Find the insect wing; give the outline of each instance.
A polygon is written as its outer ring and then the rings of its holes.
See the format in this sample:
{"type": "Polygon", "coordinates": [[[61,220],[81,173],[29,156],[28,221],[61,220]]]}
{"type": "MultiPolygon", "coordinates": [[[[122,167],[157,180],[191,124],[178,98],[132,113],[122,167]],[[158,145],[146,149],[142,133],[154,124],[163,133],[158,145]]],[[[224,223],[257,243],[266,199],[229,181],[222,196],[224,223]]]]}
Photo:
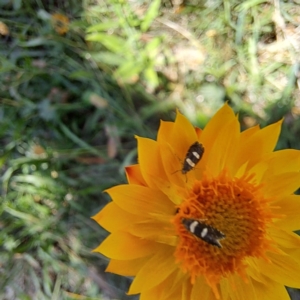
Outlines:
{"type": "Polygon", "coordinates": [[[222,246],[219,240],[223,239],[226,237],[225,236],[222,232],[211,226],[197,220],[191,219],[187,219],[183,218],[182,222],[186,229],[194,235],[204,241],[214,246],[221,248],[222,246]]]}
{"type": "Polygon", "coordinates": [[[191,145],[187,152],[183,165],[182,172],[182,174],[185,174],[194,168],[201,159],[204,153],[204,149],[203,145],[198,142],[195,142],[195,143],[191,145]]]}

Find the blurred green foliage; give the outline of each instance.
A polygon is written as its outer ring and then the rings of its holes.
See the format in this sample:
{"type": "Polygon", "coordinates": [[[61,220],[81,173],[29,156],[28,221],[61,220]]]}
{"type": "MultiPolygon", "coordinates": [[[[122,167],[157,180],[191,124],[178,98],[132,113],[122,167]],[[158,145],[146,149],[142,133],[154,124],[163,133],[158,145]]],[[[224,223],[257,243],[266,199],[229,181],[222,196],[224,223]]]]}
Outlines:
{"type": "Polygon", "coordinates": [[[203,127],[214,112],[226,101],[238,112],[243,129],[258,123],[264,126],[285,116],[283,129],[278,148],[300,148],[299,135],[300,122],[299,65],[299,5],[294,1],[282,2],[279,7],[266,1],[202,1],[185,1],[185,5],[177,6],[171,1],[103,1],[8,0],[0,2],[0,163],[1,167],[0,276],[0,299],[107,299],[128,299],[125,292],[131,280],[105,273],[106,259],[90,252],[103,240],[107,233],[89,218],[97,212],[110,200],[102,190],[125,181],[124,166],[136,162],[136,144],[134,135],[154,138],[161,118],[173,120],[175,107],[180,108],[196,125],[203,127]],[[56,30],[53,20],[53,13],[60,13],[71,19],[66,33],[61,35],[56,30]]]}
{"type": "MultiPolygon", "coordinates": [[[[93,18],[94,25],[88,27],[86,39],[88,41],[99,43],[99,47],[93,45],[92,58],[99,64],[104,64],[118,67],[113,72],[114,77],[120,82],[124,83],[131,82],[136,82],[141,75],[151,88],[156,88],[159,84],[159,80],[154,67],[156,62],[157,55],[162,44],[162,42],[159,36],[154,37],[149,41],[143,41],[142,36],[149,28],[151,24],[158,15],[160,6],[160,0],[153,0],[146,12],[140,17],[134,12],[129,3],[116,3],[112,6],[113,10],[106,14],[104,19],[99,24],[99,18],[93,18]],[[113,30],[115,34],[109,33],[113,30]]],[[[100,10],[98,5],[89,12],[96,14],[100,10]]]]}

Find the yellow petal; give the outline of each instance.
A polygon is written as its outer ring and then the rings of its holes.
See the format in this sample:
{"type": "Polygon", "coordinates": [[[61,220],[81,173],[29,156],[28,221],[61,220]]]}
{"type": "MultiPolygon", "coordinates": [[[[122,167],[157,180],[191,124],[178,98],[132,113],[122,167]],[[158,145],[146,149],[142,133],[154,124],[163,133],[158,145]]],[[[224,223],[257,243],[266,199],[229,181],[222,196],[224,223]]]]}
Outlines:
{"type": "Polygon", "coordinates": [[[154,213],[161,214],[174,215],[174,204],[161,191],[138,185],[132,185],[122,185],[116,186],[107,190],[107,191],[117,205],[124,210],[136,215],[141,216],[150,216],[154,213]]]}
{"type": "Polygon", "coordinates": [[[139,258],[130,260],[119,260],[111,259],[105,271],[113,273],[124,276],[135,276],[147,261],[150,258],[146,257],[141,257],[143,258],[139,258]]]}
{"type": "Polygon", "coordinates": [[[245,159],[244,153],[248,146],[247,144],[249,140],[254,134],[260,130],[259,125],[256,125],[256,126],[249,128],[240,133],[239,141],[238,143],[238,147],[235,155],[235,159],[232,164],[232,166],[233,170],[237,170],[236,172],[243,166],[248,165],[248,163],[245,159]]]}
{"type": "Polygon", "coordinates": [[[155,252],[159,246],[156,242],[141,239],[130,234],[126,232],[117,231],[111,234],[95,249],[92,251],[101,253],[107,257],[119,260],[127,260],[139,258],[150,255],[150,254],[155,252]]]}
{"type": "Polygon", "coordinates": [[[245,260],[246,264],[247,262],[248,267],[246,270],[248,276],[252,279],[263,284],[266,284],[271,280],[262,273],[257,261],[258,260],[252,257],[247,257],[245,260]]]}
{"type": "Polygon", "coordinates": [[[213,141],[207,144],[203,141],[205,148],[205,152],[202,159],[199,164],[199,168],[204,165],[210,174],[216,176],[225,168],[232,174],[237,171],[232,169],[233,163],[237,149],[238,144],[238,140],[240,132],[240,125],[236,117],[235,117],[221,127],[218,132],[215,133],[216,137],[213,141]]]}
{"type": "Polygon", "coordinates": [[[276,146],[281,129],[282,121],[278,122],[270,125],[262,129],[257,131],[253,134],[249,136],[248,140],[241,140],[239,150],[236,155],[236,161],[235,165],[239,166],[243,164],[248,161],[250,161],[248,165],[249,169],[254,165],[263,159],[263,157],[272,152],[276,146]]]}
{"type": "Polygon", "coordinates": [[[300,238],[297,234],[292,232],[288,232],[281,230],[277,228],[271,228],[270,231],[270,235],[275,242],[282,248],[295,248],[300,249],[300,238]]]}
{"type": "Polygon", "coordinates": [[[267,162],[263,160],[255,164],[250,168],[248,168],[248,161],[246,165],[248,169],[247,171],[248,173],[253,175],[253,177],[251,180],[252,183],[256,185],[258,185],[262,182],[264,182],[263,179],[264,176],[268,171],[269,166],[267,162]]]}
{"type": "Polygon", "coordinates": [[[141,300],[149,300],[158,299],[158,295],[160,295],[160,290],[159,292],[156,286],[155,288],[145,291],[142,293],[141,294],[139,298],[141,300]]]}
{"type": "Polygon", "coordinates": [[[155,141],[146,138],[136,137],[138,142],[138,160],[141,172],[144,179],[149,187],[156,188],[155,179],[157,177],[167,182],[167,178],[164,171],[163,165],[161,160],[159,148],[159,144],[155,141]]]}
{"type": "Polygon", "coordinates": [[[284,252],[291,257],[293,257],[294,260],[298,262],[300,261],[300,249],[299,247],[297,248],[286,248],[285,247],[284,252]]]}
{"type": "Polygon", "coordinates": [[[288,231],[292,231],[299,230],[300,228],[300,222],[299,218],[300,214],[300,196],[298,195],[290,195],[278,200],[273,205],[281,207],[280,212],[281,213],[286,216],[285,217],[285,218],[278,220],[276,224],[279,227],[288,231]]]}
{"type": "MultiPolygon", "coordinates": [[[[256,296],[255,300],[265,300],[290,300],[289,294],[288,293],[283,285],[279,283],[277,283],[273,281],[269,281],[266,285],[261,283],[254,280],[252,280],[253,288],[254,286],[256,296]]],[[[247,292],[246,290],[245,293],[247,292]]]]}
{"type": "Polygon", "coordinates": [[[180,160],[175,153],[175,150],[171,148],[170,144],[165,143],[161,142],[160,147],[161,156],[165,172],[171,185],[175,185],[177,186],[184,187],[186,183],[187,179],[186,175],[182,174],[181,169],[182,171],[183,161],[184,160],[180,160]]]}
{"type": "Polygon", "coordinates": [[[158,143],[167,141],[168,139],[169,138],[174,126],[174,122],[168,122],[160,120],[160,126],[158,131],[157,140],[158,143]]]}
{"type": "Polygon", "coordinates": [[[275,281],[283,285],[295,288],[299,288],[300,286],[299,276],[300,272],[300,266],[296,260],[291,257],[287,255],[283,255],[274,253],[268,253],[268,258],[271,259],[272,263],[269,263],[262,259],[257,259],[258,265],[263,272],[265,276],[269,277],[270,279],[275,281]]]}
{"type": "Polygon", "coordinates": [[[240,275],[235,274],[231,276],[233,283],[232,291],[230,293],[231,299],[234,300],[242,300],[240,299],[247,300],[252,300],[256,299],[255,291],[253,286],[252,284],[252,280],[248,280],[248,282],[244,282],[240,275]]]}
{"type": "Polygon", "coordinates": [[[164,283],[166,288],[162,294],[163,297],[169,296],[168,297],[172,296],[172,292],[174,295],[174,291],[176,294],[176,288],[183,284],[187,281],[190,281],[188,274],[183,274],[181,270],[179,269],[172,274],[168,278],[164,283]]]}
{"type": "Polygon", "coordinates": [[[180,290],[181,286],[185,284],[190,281],[188,274],[183,274],[181,270],[179,269],[178,269],[165,280],[161,285],[163,289],[162,295],[162,299],[167,298],[165,299],[170,299],[175,298],[174,296],[178,295],[180,300],[181,300],[181,295],[180,290]]]}
{"type": "Polygon", "coordinates": [[[128,294],[136,294],[145,291],[149,290],[154,287],[158,285],[170,275],[174,270],[178,268],[176,264],[175,265],[175,260],[173,255],[174,251],[174,247],[164,246],[156,253],[152,256],[144,266],[138,273],[132,283],[129,290],[128,294]],[[147,280],[144,279],[147,278],[147,280]]]}
{"type": "Polygon", "coordinates": [[[176,245],[178,241],[178,237],[176,235],[175,229],[173,224],[171,224],[170,220],[167,222],[162,222],[154,219],[148,221],[144,220],[143,222],[139,222],[131,225],[129,231],[132,234],[139,237],[148,239],[174,246],[176,245]]]}
{"type": "Polygon", "coordinates": [[[201,136],[201,140],[206,147],[211,148],[220,130],[224,125],[229,123],[233,121],[236,118],[233,111],[229,106],[227,102],[212,118],[207,124],[202,132],[201,136]]]}
{"type": "Polygon", "coordinates": [[[248,164],[247,162],[242,165],[238,167],[240,168],[236,169],[236,173],[234,174],[233,172],[233,177],[240,178],[244,176],[242,175],[245,175],[247,168],[247,164],[248,164]]]}
{"type": "Polygon", "coordinates": [[[192,144],[198,140],[198,138],[195,129],[191,123],[189,122],[187,118],[177,111],[176,119],[174,123],[173,129],[165,143],[169,143],[174,151],[175,155],[183,161],[186,155],[187,151],[192,144]]]}
{"type": "Polygon", "coordinates": [[[162,299],[166,300],[167,299],[176,300],[174,299],[182,300],[181,297],[181,287],[184,283],[186,275],[183,275],[181,271],[180,270],[176,270],[171,274],[163,281],[158,285],[151,289],[146,291],[141,292],[140,300],[145,300],[162,299]]]}
{"type": "Polygon", "coordinates": [[[194,284],[192,289],[191,300],[199,300],[199,296],[201,295],[201,300],[213,300],[217,299],[214,295],[212,290],[205,281],[204,278],[202,278],[198,277],[196,280],[195,284],[194,284]]]}
{"type": "Polygon", "coordinates": [[[166,300],[182,300],[182,285],[179,285],[177,289],[169,296],[163,299],[166,300]]]}
{"type": "Polygon", "coordinates": [[[285,172],[298,172],[300,169],[300,152],[299,150],[289,149],[284,149],[286,150],[282,150],[273,152],[266,157],[265,160],[268,165],[268,169],[264,176],[263,180],[268,180],[269,177],[273,175],[279,174],[285,172]]]}
{"type": "Polygon", "coordinates": [[[181,293],[182,295],[181,300],[191,300],[192,285],[189,278],[184,281],[186,282],[182,282],[182,293],[181,293]]]}
{"type": "Polygon", "coordinates": [[[220,295],[222,295],[222,299],[230,299],[229,296],[229,295],[231,292],[231,287],[232,287],[229,283],[229,282],[228,278],[225,278],[223,277],[220,282],[220,295]]]}
{"type": "Polygon", "coordinates": [[[265,185],[262,186],[262,193],[263,193],[265,197],[274,197],[274,201],[278,199],[278,197],[281,197],[285,195],[290,195],[294,193],[299,187],[300,177],[300,172],[285,172],[287,173],[283,173],[272,176],[271,175],[265,185]]]}
{"type": "Polygon", "coordinates": [[[274,175],[278,175],[282,173],[291,172],[298,172],[300,169],[300,151],[291,149],[285,149],[287,150],[282,150],[274,152],[268,154],[260,161],[249,170],[249,173],[255,174],[255,178],[256,182],[268,182],[270,178],[274,176],[274,175]]]}
{"type": "Polygon", "coordinates": [[[147,185],[143,177],[141,172],[140,167],[137,163],[136,165],[127,166],[125,169],[126,173],[126,176],[129,184],[136,184],[140,185],[147,186],[147,185]]]}
{"type": "MultiPolygon", "coordinates": [[[[170,202],[171,201],[177,205],[183,202],[183,198],[184,200],[187,195],[187,191],[186,187],[181,187],[174,184],[169,183],[171,184],[166,185],[166,183],[158,178],[153,179],[153,181],[155,181],[158,190],[159,190],[166,195],[170,202]]],[[[175,213],[175,208],[174,211],[175,213]]]]}
{"type": "Polygon", "coordinates": [[[113,202],[109,202],[98,214],[91,218],[93,219],[104,228],[108,231],[111,232],[119,230],[126,230],[127,227],[133,222],[138,222],[142,220],[142,218],[136,215],[131,214],[125,211],[118,206],[113,202]]]}
{"type": "Polygon", "coordinates": [[[259,125],[256,125],[252,127],[245,130],[241,132],[240,138],[241,144],[242,145],[248,141],[250,137],[251,137],[259,131],[260,129],[259,125]]]}

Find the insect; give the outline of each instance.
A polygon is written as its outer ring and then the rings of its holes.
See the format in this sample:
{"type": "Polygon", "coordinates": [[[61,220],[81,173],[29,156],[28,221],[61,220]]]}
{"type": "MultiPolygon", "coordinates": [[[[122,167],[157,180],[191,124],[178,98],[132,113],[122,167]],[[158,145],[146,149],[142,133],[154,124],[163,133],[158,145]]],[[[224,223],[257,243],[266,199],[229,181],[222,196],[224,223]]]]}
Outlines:
{"type": "Polygon", "coordinates": [[[213,227],[197,220],[193,219],[182,218],[182,222],[186,229],[195,236],[206,242],[211,245],[215,246],[219,248],[223,248],[219,240],[226,238],[225,234],[213,227]]]}
{"type": "Polygon", "coordinates": [[[183,173],[181,174],[185,174],[194,168],[201,159],[204,153],[204,146],[197,141],[191,145],[186,154],[181,172],[183,173]]]}

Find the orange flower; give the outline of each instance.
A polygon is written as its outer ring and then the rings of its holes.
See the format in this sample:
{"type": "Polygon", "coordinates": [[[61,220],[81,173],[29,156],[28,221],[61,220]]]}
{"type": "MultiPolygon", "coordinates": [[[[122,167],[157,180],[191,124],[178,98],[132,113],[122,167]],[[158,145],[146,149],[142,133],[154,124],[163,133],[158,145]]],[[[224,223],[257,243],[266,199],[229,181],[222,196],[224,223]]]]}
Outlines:
{"type": "Polygon", "coordinates": [[[69,19],[68,17],[64,15],[59,13],[56,13],[51,16],[52,25],[57,33],[61,35],[63,35],[68,32],[69,28],[69,19]]]}
{"type": "Polygon", "coordinates": [[[107,271],[126,276],[135,276],[128,294],[141,294],[140,300],[197,300],[201,299],[250,300],[272,299],[289,300],[289,296],[284,286],[300,288],[300,237],[292,232],[300,228],[300,198],[292,193],[299,187],[300,177],[300,151],[292,150],[273,151],[280,133],[281,121],[261,129],[257,125],[241,133],[239,121],[226,103],[210,121],[203,130],[195,129],[185,117],[178,112],[175,122],[162,122],[158,134],[157,141],[137,136],[139,164],[126,167],[128,184],[116,186],[107,191],[114,200],[93,218],[111,234],[94,250],[110,258],[107,271]]]}

